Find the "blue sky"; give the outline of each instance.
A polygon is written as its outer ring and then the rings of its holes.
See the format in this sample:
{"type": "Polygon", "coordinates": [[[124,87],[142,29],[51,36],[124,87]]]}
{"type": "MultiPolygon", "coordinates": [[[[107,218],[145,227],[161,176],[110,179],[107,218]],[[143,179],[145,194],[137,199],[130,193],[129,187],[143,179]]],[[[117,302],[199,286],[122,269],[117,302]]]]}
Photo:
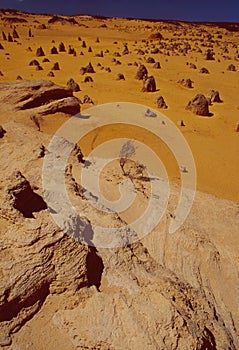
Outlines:
{"type": "Polygon", "coordinates": [[[20,10],[31,12],[40,13],[69,14],[67,15],[83,14],[101,15],[115,17],[129,17],[144,18],[167,19],[175,19],[193,21],[230,21],[239,22],[239,0],[229,0],[225,1],[219,0],[200,0],[198,1],[192,0],[118,0],[59,0],[0,0],[0,8],[14,8],[20,10]]]}

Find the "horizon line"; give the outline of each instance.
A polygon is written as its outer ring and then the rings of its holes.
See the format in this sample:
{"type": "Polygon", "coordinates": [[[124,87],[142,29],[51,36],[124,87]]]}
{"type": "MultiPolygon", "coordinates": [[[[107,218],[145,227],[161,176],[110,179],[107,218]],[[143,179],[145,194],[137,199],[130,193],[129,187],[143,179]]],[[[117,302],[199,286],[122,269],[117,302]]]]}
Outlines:
{"type": "Polygon", "coordinates": [[[20,10],[12,8],[0,8],[0,11],[18,12],[18,13],[34,15],[54,16],[75,17],[85,16],[94,17],[100,19],[112,19],[117,18],[115,19],[137,20],[155,22],[178,22],[187,23],[208,24],[238,24],[239,26],[239,21],[219,20],[214,21],[206,20],[191,20],[175,19],[169,18],[165,19],[159,18],[151,18],[135,17],[113,16],[109,16],[93,14],[86,13],[70,14],[56,13],[36,12],[32,12],[20,10]]]}

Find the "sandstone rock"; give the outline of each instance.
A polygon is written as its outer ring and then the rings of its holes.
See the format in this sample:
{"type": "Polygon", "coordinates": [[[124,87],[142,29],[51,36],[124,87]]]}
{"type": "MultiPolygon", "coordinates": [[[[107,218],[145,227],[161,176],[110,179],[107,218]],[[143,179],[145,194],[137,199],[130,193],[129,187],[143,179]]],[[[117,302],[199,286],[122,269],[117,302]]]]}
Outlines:
{"type": "Polygon", "coordinates": [[[76,92],[80,91],[80,89],[79,84],[76,83],[73,78],[70,78],[67,82],[68,89],[73,90],[71,91],[76,92]]]}
{"type": "Polygon", "coordinates": [[[168,107],[165,102],[164,98],[161,96],[159,96],[156,100],[156,104],[158,108],[165,109],[169,108],[168,107]]]}
{"type": "Polygon", "coordinates": [[[151,77],[146,78],[142,91],[145,92],[155,92],[156,90],[156,85],[155,78],[153,76],[149,76],[151,77]]]}
{"type": "Polygon", "coordinates": [[[70,114],[74,114],[78,113],[80,109],[79,100],[73,96],[72,91],[66,88],[60,87],[49,81],[28,81],[24,80],[19,82],[9,83],[2,83],[1,86],[2,96],[0,101],[10,108],[16,111],[27,110],[31,110],[34,114],[41,115],[49,114],[59,112],[70,114]]]}
{"type": "Polygon", "coordinates": [[[87,95],[85,95],[83,99],[83,103],[94,104],[93,100],[87,95]]]}
{"type": "Polygon", "coordinates": [[[145,66],[144,65],[140,65],[140,66],[137,71],[136,75],[136,79],[141,80],[142,80],[148,76],[148,72],[145,66]]]}
{"type": "Polygon", "coordinates": [[[118,73],[116,79],[117,80],[125,80],[124,74],[120,73],[118,73]]]}
{"type": "Polygon", "coordinates": [[[55,77],[54,72],[50,71],[47,75],[47,76],[52,77],[54,77],[54,75],[55,77]]]}
{"type": "Polygon", "coordinates": [[[209,93],[209,97],[212,103],[213,102],[218,102],[218,103],[222,102],[221,97],[220,99],[219,91],[215,90],[211,90],[209,93]]]}
{"type": "Polygon", "coordinates": [[[180,84],[188,88],[193,88],[193,84],[192,86],[193,81],[192,80],[188,78],[189,79],[183,79],[179,81],[180,84]]]}
{"type": "Polygon", "coordinates": [[[146,60],[147,63],[155,63],[155,59],[151,57],[148,57],[146,60]]]}
{"type": "Polygon", "coordinates": [[[65,46],[63,42],[62,41],[59,45],[59,52],[65,52],[66,51],[65,46]]]}
{"type": "Polygon", "coordinates": [[[13,42],[13,39],[10,33],[8,35],[8,42],[13,42]]]}
{"type": "Polygon", "coordinates": [[[208,100],[207,100],[205,96],[201,94],[197,94],[191,101],[190,100],[186,107],[186,110],[190,110],[191,111],[195,114],[203,116],[209,116],[208,100]]]}
{"type": "Polygon", "coordinates": [[[29,66],[38,66],[41,64],[35,59],[34,59],[30,61],[29,66]]]}
{"type": "Polygon", "coordinates": [[[42,48],[43,47],[39,47],[36,52],[36,56],[39,57],[45,56],[45,54],[42,48]]]}
{"type": "Polygon", "coordinates": [[[228,71],[232,71],[235,72],[236,70],[236,66],[232,64],[230,64],[227,68],[228,71]]]}
{"type": "Polygon", "coordinates": [[[209,70],[207,68],[203,67],[200,69],[200,73],[205,74],[209,74],[209,70]]]}
{"type": "Polygon", "coordinates": [[[60,70],[60,67],[58,62],[57,62],[55,63],[54,63],[51,69],[52,70],[60,70]]]}
{"type": "MultiPolygon", "coordinates": [[[[1,233],[0,246],[3,254],[1,261],[0,316],[0,345],[8,345],[12,343],[12,347],[37,348],[40,340],[45,344],[48,339],[56,337],[61,333],[65,349],[69,343],[69,348],[114,349],[136,350],[141,349],[229,349],[236,350],[238,346],[238,307],[238,266],[237,259],[238,235],[236,235],[238,207],[236,203],[219,199],[214,196],[197,193],[191,216],[174,235],[168,234],[168,218],[180,195],[180,187],[172,184],[172,194],[165,218],[153,232],[134,244],[127,244],[127,238],[131,234],[128,230],[124,235],[123,245],[119,248],[103,249],[83,244],[63,232],[54,222],[46,209],[33,213],[35,218],[25,218],[18,209],[14,207],[14,196],[31,189],[41,197],[41,161],[38,157],[40,147],[49,143],[51,137],[47,134],[35,132],[32,128],[16,123],[6,123],[7,139],[1,144],[0,155],[2,160],[0,205],[1,221],[0,229],[1,233]],[[30,331],[41,326],[42,335],[34,339],[30,331]],[[21,166],[21,175],[11,171],[21,166]],[[228,299],[228,287],[231,291],[228,299]],[[48,309],[55,304],[55,309],[48,309]],[[222,283],[226,279],[227,284],[222,283]]],[[[75,220],[74,231],[79,223],[81,232],[90,231],[91,225],[87,218],[91,218],[93,222],[97,222],[97,215],[101,225],[118,228],[123,236],[122,219],[114,214],[109,218],[89,203],[90,194],[72,178],[72,167],[82,166],[82,154],[77,146],[73,146],[73,150],[69,159],[71,167],[67,167],[65,181],[68,193],[74,205],[78,203],[77,209],[85,216],[75,220]]],[[[70,146],[68,141],[60,138],[57,157],[62,155],[62,148],[70,146]]],[[[138,176],[135,188],[139,197],[145,180],[138,176]]],[[[52,210],[64,209],[60,198],[56,194],[52,210]]],[[[52,163],[48,164],[49,178],[52,180],[56,157],[52,156],[52,163]]],[[[95,236],[95,232],[84,235],[90,239],[95,236]]],[[[53,148],[44,156],[51,158],[53,148]]],[[[145,191],[141,200],[149,193],[145,191]]],[[[114,181],[113,173],[110,180],[114,181]]]]}
{"type": "Polygon", "coordinates": [[[216,54],[211,50],[209,48],[205,54],[205,59],[208,60],[215,60],[214,55],[216,54]]]}
{"type": "Polygon", "coordinates": [[[197,69],[196,65],[192,63],[190,63],[189,67],[192,69],[197,69]]]}
{"type": "Polygon", "coordinates": [[[4,31],[2,31],[2,36],[4,41],[8,40],[7,39],[6,35],[4,31]]]}
{"type": "Polygon", "coordinates": [[[85,75],[83,74],[90,73],[95,73],[95,71],[91,63],[91,61],[86,67],[82,67],[80,70],[80,74],[85,75]]]}
{"type": "Polygon", "coordinates": [[[85,83],[93,82],[93,78],[90,76],[85,76],[84,80],[82,81],[85,83]]]}
{"type": "Polygon", "coordinates": [[[18,39],[19,37],[18,33],[14,27],[14,29],[12,35],[14,39],[18,39]]]}
{"type": "Polygon", "coordinates": [[[36,68],[37,71],[42,71],[44,69],[39,65],[37,65],[36,68]]]}
{"type": "Polygon", "coordinates": [[[50,51],[51,54],[58,54],[58,51],[56,47],[54,46],[53,46],[50,51]]]}
{"type": "Polygon", "coordinates": [[[161,67],[161,66],[159,62],[156,62],[153,66],[153,68],[158,69],[162,68],[161,67]]]}

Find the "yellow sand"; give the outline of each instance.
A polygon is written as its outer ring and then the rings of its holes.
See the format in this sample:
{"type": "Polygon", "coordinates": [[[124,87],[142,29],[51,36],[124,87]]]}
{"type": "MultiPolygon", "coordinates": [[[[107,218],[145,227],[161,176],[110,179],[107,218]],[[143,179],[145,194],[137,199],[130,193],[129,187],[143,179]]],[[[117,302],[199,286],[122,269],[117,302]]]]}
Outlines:
{"type": "MultiPolygon", "coordinates": [[[[98,104],[116,101],[125,101],[143,104],[156,109],[155,100],[157,96],[162,95],[170,108],[161,111],[177,125],[178,121],[184,119],[185,127],[178,126],[187,140],[192,150],[196,163],[198,180],[197,185],[198,190],[214,194],[220,197],[236,201],[239,200],[238,169],[239,134],[234,131],[239,118],[238,114],[239,108],[238,94],[239,72],[239,63],[227,60],[220,57],[221,61],[206,61],[201,53],[189,52],[187,56],[169,56],[161,54],[153,55],[149,53],[145,57],[151,56],[161,63],[161,70],[153,69],[151,64],[145,63],[144,56],[137,55],[134,49],[145,46],[141,39],[148,39],[150,34],[160,29],[160,22],[155,29],[155,23],[134,20],[130,21],[118,19],[100,20],[85,16],[76,18],[82,26],[55,24],[57,25],[47,25],[49,17],[43,16],[22,15],[28,20],[28,24],[17,24],[16,28],[20,36],[17,43],[11,43],[1,40],[5,50],[0,50],[0,69],[5,76],[0,77],[1,82],[15,80],[17,75],[21,75],[25,79],[49,79],[58,84],[65,86],[68,79],[73,78],[79,83],[82,91],[74,94],[81,99],[87,94],[98,104]],[[185,110],[185,104],[199,92],[207,95],[210,89],[219,90],[223,103],[210,106],[213,117],[199,117],[185,110]],[[142,83],[134,78],[138,67],[126,65],[135,61],[144,63],[150,72],[155,77],[159,91],[152,93],[141,93],[142,83]],[[81,67],[86,65],[91,61],[97,73],[92,75],[94,83],[81,83],[84,77],[78,73],[81,67]],[[77,57],[63,53],[51,55],[50,50],[54,44],[57,48],[61,41],[65,43],[66,51],[71,44],[77,51],[77,57]],[[123,46],[127,41],[131,54],[116,58],[122,61],[122,65],[116,66],[112,61],[113,53],[117,51],[122,52],[123,46]],[[50,59],[51,63],[42,63],[42,57],[35,57],[36,49],[41,45],[46,55],[50,59]],[[188,89],[178,84],[178,80],[184,78],[191,78],[194,82],[194,89],[188,89]],[[46,77],[54,62],[59,62],[61,70],[55,72],[55,78],[46,77]],[[30,67],[29,62],[34,58],[39,61],[44,70],[36,72],[36,67],[30,67]],[[230,63],[234,63],[238,69],[237,73],[225,70],[230,63]],[[94,57],[96,53],[107,50],[111,51],[104,58],[94,57]],[[103,66],[112,68],[111,74],[96,66],[99,61],[103,66]],[[117,81],[115,76],[119,73],[124,73],[126,81],[117,81]],[[211,71],[208,75],[199,73],[200,67],[206,67],[211,71]],[[38,24],[34,20],[47,24],[46,30],[38,29],[38,24]],[[86,49],[81,48],[82,42],[77,40],[79,35],[88,44],[86,49]],[[196,64],[198,69],[190,69],[186,62],[192,62],[196,64]],[[31,27],[34,38],[28,38],[28,29],[31,27]],[[90,45],[93,50],[92,54],[87,51],[90,45]],[[107,28],[100,27],[103,23],[107,23],[107,28]],[[98,36],[101,43],[95,43],[98,36]],[[79,55],[80,50],[84,52],[84,56],[79,55]],[[26,50],[30,45],[32,52],[26,50]],[[152,28],[145,28],[146,24],[152,28]],[[115,40],[119,44],[112,44],[115,40]]],[[[112,126],[97,131],[80,142],[83,152],[87,154],[91,150],[93,138],[95,147],[105,140],[118,136],[123,137],[133,136],[153,147],[160,156],[170,175],[171,180],[178,182],[180,177],[176,162],[169,149],[149,133],[141,130],[126,129],[122,126],[112,126]]],[[[61,114],[52,116],[47,116],[42,119],[42,130],[52,134],[68,118],[61,114]]],[[[226,30],[220,30],[223,34],[224,41],[229,41],[239,44],[239,34],[235,33],[226,34],[226,30]]],[[[14,119],[33,125],[29,119],[23,117],[19,119],[3,114],[0,118],[1,123],[14,119]]],[[[172,38],[174,32],[161,28],[160,32],[166,37],[172,38]]],[[[0,31],[12,32],[10,25],[1,23],[0,31]]],[[[230,47],[230,57],[235,57],[235,50],[230,47]]],[[[191,36],[191,28],[185,24],[188,35],[191,36]]],[[[222,51],[218,47],[217,56],[222,51]]],[[[91,106],[83,105],[83,110],[91,106]]],[[[216,32],[217,28],[208,31],[216,32]]]]}

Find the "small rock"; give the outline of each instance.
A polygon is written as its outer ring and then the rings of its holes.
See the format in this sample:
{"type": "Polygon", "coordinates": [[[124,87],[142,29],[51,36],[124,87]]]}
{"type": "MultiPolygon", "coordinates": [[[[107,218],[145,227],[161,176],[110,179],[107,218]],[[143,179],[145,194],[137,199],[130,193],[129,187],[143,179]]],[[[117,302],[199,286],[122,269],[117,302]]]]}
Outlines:
{"type": "Polygon", "coordinates": [[[29,66],[40,66],[40,64],[36,59],[32,59],[34,60],[30,61],[29,66]]]}
{"type": "Polygon", "coordinates": [[[209,70],[207,68],[203,67],[200,69],[200,73],[205,74],[209,74],[209,70]]]}
{"type": "Polygon", "coordinates": [[[179,83],[184,86],[188,88],[193,88],[192,83],[194,82],[189,78],[185,80],[185,79],[180,80],[179,83]]]}
{"type": "Polygon", "coordinates": [[[46,75],[50,77],[55,77],[54,73],[51,71],[46,75]]]}
{"type": "Polygon", "coordinates": [[[164,99],[163,96],[159,96],[156,100],[156,104],[158,108],[165,109],[169,108],[168,107],[166,104],[164,99]]]}
{"type": "Polygon", "coordinates": [[[228,71],[232,71],[235,72],[236,70],[236,66],[232,64],[230,64],[227,69],[228,71]]]}
{"type": "Polygon", "coordinates": [[[220,98],[219,91],[213,90],[212,89],[209,93],[209,97],[211,101],[212,102],[216,102],[221,103],[222,101],[220,98]]]}
{"type": "Polygon", "coordinates": [[[84,83],[93,82],[93,78],[90,76],[85,76],[83,83],[84,81],[84,83]]]}
{"type": "Polygon", "coordinates": [[[116,80],[125,80],[125,78],[123,74],[122,73],[118,73],[120,74],[117,74],[116,80]]]}
{"type": "Polygon", "coordinates": [[[50,69],[53,70],[60,70],[59,63],[57,62],[55,63],[54,63],[52,68],[50,69]]]}
{"type": "Polygon", "coordinates": [[[94,104],[93,100],[87,95],[85,95],[83,99],[83,103],[85,103],[94,104]]]}
{"type": "Polygon", "coordinates": [[[43,47],[39,47],[36,52],[36,56],[38,57],[45,56],[45,54],[42,48],[43,47]]]}
{"type": "Polygon", "coordinates": [[[155,63],[155,59],[151,57],[148,57],[146,60],[147,63],[155,63]]]}
{"type": "Polygon", "coordinates": [[[51,49],[50,53],[53,54],[58,54],[58,51],[56,47],[54,45],[51,49]]]}
{"type": "Polygon", "coordinates": [[[67,87],[74,92],[79,92],[80,90],[79,84],[76,83],[73,78],[70,78],[67,82],[67,87]]]}
{"type": "Polygon", "coordinates": [[[159,62],[155,62],[155,65],[154,63],[153,68],[158,69],[162,68],[161,67],[160,63],[159,62]]]}
{"type": "Polygon", "coordinates": [[[63,42],[62,41],[59,45],[59,52],[65,52],[66,51],[65,46],[63,42]]]}

